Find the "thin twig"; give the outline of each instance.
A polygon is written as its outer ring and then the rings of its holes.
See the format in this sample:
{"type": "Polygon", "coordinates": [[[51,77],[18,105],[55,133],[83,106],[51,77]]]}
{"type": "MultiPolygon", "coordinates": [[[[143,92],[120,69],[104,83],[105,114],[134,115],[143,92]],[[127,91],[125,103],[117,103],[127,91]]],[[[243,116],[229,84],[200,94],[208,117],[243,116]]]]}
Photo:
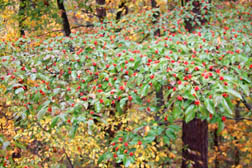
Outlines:
{"type": "Polygon", "coordinates": [[[74,167],[69,156],[67,154],[65,150],[65,148],[63,148],[63,150],[68,161],[71,167],[71,168],[75,168],[74,167]]]}

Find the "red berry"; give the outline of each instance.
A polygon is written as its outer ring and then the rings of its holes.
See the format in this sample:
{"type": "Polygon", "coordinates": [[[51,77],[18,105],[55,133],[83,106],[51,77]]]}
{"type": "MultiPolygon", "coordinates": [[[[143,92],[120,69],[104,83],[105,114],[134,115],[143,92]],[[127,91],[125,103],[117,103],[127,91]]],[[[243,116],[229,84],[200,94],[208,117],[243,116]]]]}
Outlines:
{"type": "Polygon", "coordinates": [[[219,80],[224,80],[224,77],[222,76],[220,76],[219,80]]]}
{"type": "Polygon", "coordinates": [[[127,147],[128,145],[127,141],[126,143],[125,141],[124,146],[127,147]]]}
{"type": "Polygon", "coordinates": [[[153,73],[150,77],[150,79],[153,79],[154,77],[153,73]]]}
{"type": "Polygon", "coordinates": [[[143,143],[140,141],[138,141],[138,145],[141,145],[143,143]]]}
{"type": "Polygon", "coordinates": [[[87,101],[87,97],[83,97],[82,99],[83,101],[87,101]]]}
{"type": "Polygon", "coordinates": [[[222,116],[222,121],[224,122],[226,120],[226,116],[222,116]]]}
{"type": "Polygon", "coordinates": [[[128,96],[128,100],[131,101],[132,101],[133,97],[132,99],[132,96],[128,96]]]}
{"type": "Polygon", "coordinates": [[[165,116],[164,120],[167,121],[167,116],[165,116]]]}
{"type": "Polygon", "coordinates": [[[102,99],[98,100],[101,102],[99,103],[104,103],[104,100],[102,99]]]}
{"type": "Polygon", "coordinates": [[[125,155],[128,151],[129,150],[124,150],[125,155]]]}
{"type": "Polygon", "coordinates": [[[96,66],[97,65],[96,62],[93,62],[93,66],[96,66]]]}
{"type": "Polygon", "coordinates": [[[209,117],[211,120],[213,116],[210,112],[209,117]]]}
{"type": "Polygon", "coordinates": [[[119,89],[123,91],[125,89],[124,86],[120,86],[119,89]]]}
{"type": "Polygon", "coordinates": [[[195,100],[194,104],[196,105],[200,105],[200,101],[199,100],[195,100]]]}
{"type": "Polygon", "coordinates": [[[132,156],[134,155],[133,152],[130,152],[129,155],[132,156]]]}
{"type": "Polygon", "coordinates": [[[178,96],[177,98],[180,102],[181,100],[182,102],[183,98],[182,96],[178,96]]]}
{"type": "Polygon", "coordinates": [[[222,96],[226,98],[227,96],[228,98],[228,94],[227,93],[223,93],[222,96]]]}
{"type": "Polygon", "coordinates": [[[193,89],[196,91],[200,90],[199,89],[199,87],[197,86],[193,89]]]}
{"type": "Polygon", "coordinates": [[[113,157],[116,158],[117,158],[117,154],[114,154],[113,157]]]}

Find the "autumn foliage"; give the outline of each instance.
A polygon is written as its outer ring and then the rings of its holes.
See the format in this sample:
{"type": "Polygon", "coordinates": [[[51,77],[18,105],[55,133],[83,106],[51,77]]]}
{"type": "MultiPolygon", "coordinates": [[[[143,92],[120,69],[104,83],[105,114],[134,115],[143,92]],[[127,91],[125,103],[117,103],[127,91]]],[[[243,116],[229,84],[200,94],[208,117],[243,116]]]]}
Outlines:
{"type": "MultiPolygon", "coordinates": [[[[208,167],[252,167],[252,140],[251,123],[252,101],[251,97],[252,81],[252,54],[251,46],[252,14],[248,4],[243,2],[229,3],[224,2],[210,3],[204,0],[200,2],[200,15],[194,12],[196,1],[190,1],[183,5],[173,2],[157,1],[157,6],[152,9],[150,1],[108,1],[104,4],[93,1],[64,1],[71,29],[71,35],[63,34],[65,25],[61,26],[63,10],[57,10],[57,3],[52,0],[26,1],[25,9],[19,9],[13,1],[3,1],[1,16],[8,19],[1,32],[3,38],[0,43],[0,167],[180,167],[182,162],[182,151],[187,148],[182,139],[182,124],[188,124],[196,118],[208,123],[208,167]],[[106,11],[102,17],[96,16],[98,8],[106,11]],[[6,11],[12,8],[22,10],[18,13],[6,11]],[[191,32],[186,25],[188,20],[193,28],[191,32]],[[20,37],[18,33],[21,28],[26,34],[20,37]],[[20,13],[27,18],[20,21],[20,13]],[[118,19],[118,11],[122,13],[118,19]],[[82,21],[88,24],[78,24],[82,21]]],[[[194,167],[193,161],[187,161],[188,167],[194,167]]],[[[196,156],[200,151],[187,150],[196,156]]]]}

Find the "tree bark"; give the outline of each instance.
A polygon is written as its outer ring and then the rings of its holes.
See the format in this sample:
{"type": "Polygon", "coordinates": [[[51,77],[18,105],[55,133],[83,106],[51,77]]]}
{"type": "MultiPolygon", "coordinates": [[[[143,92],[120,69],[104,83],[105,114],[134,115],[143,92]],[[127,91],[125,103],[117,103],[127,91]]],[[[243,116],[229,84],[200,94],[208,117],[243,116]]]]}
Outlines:
{"type": "Polygon", "coordinates": [[[215,149],[218,149],[215,151],[216,153],[215,162],[214,160],[215,164],[215,168],[219,168],[219,162],[218,158],[219,148],[219,142],[218,129],[216,129],[218,128],[214,129],[214,138],[213,136],[214,145],[215,149]]]}
{"type": "MultiPolygon", "coordinates": [[[[186,20],[185,23],[185,28],[190,32],[192,32],[195,28],[200,26],[206,23],[208,21],[205,19],[203,19],[199,16],[201,16],[201,4],[199,0],[185,0],[185,4],[191,1],[193,1],[193,4],[192,2],[193,7],[192,11],[195,15],[196,16],[192,19],[186,20]],[[196,20],[197,18],[200,21],[200,25],[196,24],[193,25],[193,24],[196,20]]],[[[211,1],[209,0],[208,2],[210,3],[211,1]]],[[[184,6],[184,3],[183,4],[184,6]]]]}
{"type": "MultiPolygon", "coordinates": [[[[182,168],[187,168],[190,161],[192,161],[191,163],[193,168],[208,168],[208,123],[206,120],[202,121],[196,118],[194,119],[188,123],[183,122],[182,134],[183,146],[182,155],[183,159],[182,164],[182,168]]],[[[190,19],[185,21],[185,26],[188,31],[191,32],[198,26],[200,26],[206,22],[208,20],[204,19],[202,19],[198,16],[202,15],[200,10],[201,4],[199,0],[193,0],[193,7],[192,11],[195,15],[196,14],[194,19],[190,19]],[[191,24],[198,18],[201,23],[201,25],[195,25],[191,24]]],[[[185,3],[187,3],[192,0],[185,0],[185,3]]]]}
{"type": "Polygon", "coordinates": [[[124,1],[119,5],[119,9],[117,10],[119,10],[116,14],[116,19],[117,21],[120,20],[123,13],[123,10],[125,10],[125,15],[128,14],[128,7],[126,6],[126,2],[124,1]]]}
{"type": "Polygon", "coordinates": [[[183,128],[182,126],[183,131],[182,135],[183,145],[182,155],[183,159],[182,164],[182,168],[208,168],[208,123],[205,119],[204,121],[194,118],[196,119],[194,119],[188,123],[183,122],[183,128]],[[191,162],[191,166],[189,166],[190,164],[191,162]]]}
{"type": "MultiPolygon", "coordinates": [[[[234,154],[234,165],[237,166],[240,164],[240,152],[238,147],[236,146],[235,145],[234,154]]],[[[238,102],[236,106],[235,113],[235,120],[236,124],[238,124],[240,117],[241,117],[239,108],[240,102],[238,102]]],[[[235,141],[236,139],[236,144],[238,144],[238,140],[237,137],[234,137],[235,141]]]]}
{"type": "Polygon", "coordinates": [[[23,23],[25,20],[25,12],[26,4],[26,0],[20,0],[19,7],[18,18],[20,35],[23,36],[25,35],[24,27],[24,23],[23,23]]]}
{"type": "MultiPolygon", "coordinates": [[[[155,20],[151,23],[155,24],[158,23],[158,19],[160,15],[160,13],[159,12],[155,12],[154,14],[153,12],[153,17],[155,20]]],[[[152,9],[157,8],[158,8],[156,0],[151,0],[151,5],[152,9]]],[[[160,36],[160,29],[159,28],[155,30],[154,35],[155,36],[160,36]]],[[[162,92],[162,89],[161,90],[162,92]]]]}
{"type": "Polygon", "coordinates": [[[64,5],[64,0],[57,0],[57,4],[59,9],[61,12],[61,16],[63,24],[63,28],[65,36],[70,36],[71,32],[70,26],[66,11],[64,5]]]}
{"type": "Polygon", "coordinates": [[[99,6],[96,8],[96,14],[100,21],[100,22],[104,22],[103,21],[106,15],[106,9],[100,5],[105,5],[106,1],[104,0],[96,0],[96,4],[99,6]]]}

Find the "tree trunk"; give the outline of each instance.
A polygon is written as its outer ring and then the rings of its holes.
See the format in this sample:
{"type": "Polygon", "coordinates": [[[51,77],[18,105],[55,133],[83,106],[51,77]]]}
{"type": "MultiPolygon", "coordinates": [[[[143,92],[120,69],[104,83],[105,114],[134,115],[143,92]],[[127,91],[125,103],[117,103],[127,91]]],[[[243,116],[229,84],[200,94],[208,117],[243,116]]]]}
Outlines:
{"type": "Polygon", "coordinates": [[[194,118],[196,119],[194,119],[188,123],[183,122],[183,131],[182,135],[183,145],[182,155],[183,159],[182,164],[182,168],[208,168],[208,123],[206,120],[202,121],[199,119],[194,118]]]}
{"type": "Polygon", "coordinates": [[[63,28],[65,36],[70,36],[71,32],[70,26],[67,15],[64,5],[64,0],[57,0],[57,4],[59,9],[61,12],[61,16],[63,24],[63,28]]]}
{"type": "MultiPolygon", "coordinates": [[[[234,154],[234,165],[237,166],[240,164],[240,152],[238,147],[236,146],[235,145],[234,154]]],[[[241,116],[240,117],[240,112],[239,108],[240,102],[238,102],[236,106],[235,113],[235,120],[237,125],[239,121],[239,120],[241,116]]],[[[238,140],[237,137],[234,137],[235,141],[236,139],[236,144],[238,144],[238,140]]]]}
{"type": "MultiPolygon", "coordinates": [[[[182,134],[183,146],[182,154],[183,158],[182,164],[182,168],[186,168],[191,164],[190,168],[192,167],[195,168],[207,168],[208,166],[208,123],[206,120],[202,121],[196,118],[194,119],[188,123],[183,122],[182,134]]],[[[188,31],[191,32],[197,27],[202,25],[203,24],[207,21],[206,19],[202,19],[198,17],[198,18],[190,19],[185,21],[185,26],[188,31]],[[201,25],[195,25],[191,24],[197,19],[201,22],[201,25]]],[[[200,1],[196,0],[193,0],[193,7],[192,12],[196,14],[197,15],[201,15],[200,7],[201,7],[200,1]]],[[[191,0],[185,0],[185,3],[187,3],[191,0]]]]}
{"type": "MultiPolygon", "coordinates": [[[[151,23],[155,24],[158,23],[158,19],[160,15],[160,13],[158,12],[157,12],[153,13],[153,15],[154,21],[151,23]]],[[[154,10],[154,8],[158,8],[156,0],[151,0],[151,6],[154,10]]],[[[155,36],[160,36],[160,29],[159,28],[155,30],[154,35],[155,36]]],[[[163,90],[161,89],[160,89],[161,91],[163,90]]]]}
{"type": "Polygon", "coordinates": [[[106,15],[106,9],[100,5],[105,5],[106,1],[104,0],[96,0],[96,4],[99,6],[96,8],[96,14],[100,21],[100,22],[104,22],[103,21],[106,15]]]}
{"type": "Polygon", "coordinates": [[[18,17],[19,27],[20,35],[23,36],[25,35],[24,26],[23,22],[25,21],[25,12],[26,4],[26,0],[20,0],[19,7],[18,17]]]}
{"type": "Polygon", "coordinates": [[[218,128],[214,129],[214,135],[213,139],[214,143],[214,146],[216,150],[215,149],[216,155],[214,163],[215,161],[215,168],[219,168],[219,159],[218,161],[219,157],[218,159],[219,149],[219,142],[218,129],[216,129],[218,128]]]}
{"type": "MultiPolygon", "coordinates": [[[[185,23],[185,28],[190,32],[197,27],[198,27],[206,23],[208,21],[205,19],[203,19],[200,17],[201,13],[201,4],[199,0],[193,0],[193,4],[192,2],[193,7],[192,11],[195,15],[196,16],[192,19],[186,20],[185,23]],[[199,20],[201,25],[196,24],[192,24],[196,21],[197,18],[199,20]]],[[[185,3],[187,3],[192,0],[185,0],[185,3]]],[[[208,2],[210,3],[211,1],[209,0],[208,2]]],[[[184,6],[184,3],[183,4],[184,6]]]]}
{"type": "Polygon", "coordinates": [[[116,14],[116,19],[117,21],[120,20],[124,10],[125,10],[125,15],[128,14],[128,6],[127,8],[126,3],[124,0],[119,6],[118,12],[116,14]]]}

